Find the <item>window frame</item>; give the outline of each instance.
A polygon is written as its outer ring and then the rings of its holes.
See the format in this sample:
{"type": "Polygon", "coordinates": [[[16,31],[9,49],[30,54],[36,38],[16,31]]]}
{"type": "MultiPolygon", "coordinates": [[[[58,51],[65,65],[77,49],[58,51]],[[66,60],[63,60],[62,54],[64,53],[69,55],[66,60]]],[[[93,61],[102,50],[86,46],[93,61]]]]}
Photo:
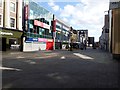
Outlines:
{"type": "Polygon", "coordinates": [[[1,4],[0,8],[4,7],[3,6],[3,0],[1,0],[1,4]]]}
{"type": "Polygon", "coordinates": [[[11,28],[15,29],[16,27],[16,18],[12,17],[10,17],[10,28],[11,28]],[[14,19],[14,27],[11,27],[11,19],[14,19]]]}
{"type": "Polygon", "coordinates": [[[16,3],[11,1],[10,4],[10,12],[16,13],[16,3]],[[15,10],[14,12],[11,8],[11,4],[14,4],[15,8],[13,9],[15,10]]]}

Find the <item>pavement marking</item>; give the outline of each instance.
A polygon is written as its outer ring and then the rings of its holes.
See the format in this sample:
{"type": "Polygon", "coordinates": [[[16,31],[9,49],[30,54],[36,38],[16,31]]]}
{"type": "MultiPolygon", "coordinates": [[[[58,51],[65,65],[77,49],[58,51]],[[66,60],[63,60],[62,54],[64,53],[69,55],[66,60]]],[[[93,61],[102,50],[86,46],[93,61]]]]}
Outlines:
{"type": "Polygon", "coordinates": [[[21,69],[12,68],[4,67],[0,66],[0,69],[3,70],[10,70],[21,71],[21,69]]]}
{"type": "Polygon", "coordinates": [[[66,57],[64,56],[62,56],[61,59],[66,59],[66,57]]]}
{"type": "Polygon", "coordinates": [[[20,59],[24,58],[26,57],[19,56],[15,58],[20,59]]]}
{"type": "Polygon", "coordinates": [[[28,62],[31,64],[36,64],[36,62],[30,61],[32,62],[28,62]]]}
{"type": "Polygon", "coordinates": [[[45,58],[49,58],[57,56],[58,55],[45,55],[47,56],[40,57],[36,57],[34,58],[39,59],[42,58],[40,59],[45,58]]]}
{"type": "Polygon", "coordinates": [[[16,54],[20,54],[22,52],[12,52],[10,53],[11,55],[16,54]]]}
{"type": "Polygon", "coordinates": [[[89,57],[89,56],[78,53],[72,53],[75,55],[83,59],[88,59],[93,60],[95,58],[89,57]]]}

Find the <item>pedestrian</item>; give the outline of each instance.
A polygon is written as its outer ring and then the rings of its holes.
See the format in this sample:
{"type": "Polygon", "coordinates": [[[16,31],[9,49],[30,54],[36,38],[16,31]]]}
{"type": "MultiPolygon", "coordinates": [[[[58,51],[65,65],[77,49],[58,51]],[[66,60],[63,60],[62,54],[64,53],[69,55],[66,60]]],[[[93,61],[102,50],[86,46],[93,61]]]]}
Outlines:
{"type": "Polygon", "coordinates": [[[86,51],[86,40],[84,40],[84,48],[86,51]]]}

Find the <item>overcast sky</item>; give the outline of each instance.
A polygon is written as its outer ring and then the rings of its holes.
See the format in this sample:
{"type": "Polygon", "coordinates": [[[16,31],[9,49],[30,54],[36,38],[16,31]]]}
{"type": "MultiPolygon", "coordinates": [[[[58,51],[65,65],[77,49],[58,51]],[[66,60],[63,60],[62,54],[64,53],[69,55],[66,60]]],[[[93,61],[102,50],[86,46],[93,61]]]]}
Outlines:
{"type": "Polygon", "coordinates": [[[104,15],[106,14],[105,11],[107,11],[109,8],[109,0],[43,0],[45,1],[41,0],[34,0],[40,3],[39,4],[56,15],[56,16],[60,18],[64,21],[70,25],[75,29],[88,29],[88,35],[91,37],[95,37],[95,41],[99,41],[99,37],[100,37],[102,30],[103,25],[104,27],[104,15]]]}

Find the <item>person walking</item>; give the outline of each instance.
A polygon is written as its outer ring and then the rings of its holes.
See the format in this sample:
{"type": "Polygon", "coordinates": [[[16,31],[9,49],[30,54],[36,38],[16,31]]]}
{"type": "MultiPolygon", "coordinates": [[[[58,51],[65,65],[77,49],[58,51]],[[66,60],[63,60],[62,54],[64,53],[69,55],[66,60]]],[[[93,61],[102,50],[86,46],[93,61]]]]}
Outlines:
{"type": "Polygon", "coordinates": [[[86,40],[84,40],[84,48],[86,51],[86,40]]]}

